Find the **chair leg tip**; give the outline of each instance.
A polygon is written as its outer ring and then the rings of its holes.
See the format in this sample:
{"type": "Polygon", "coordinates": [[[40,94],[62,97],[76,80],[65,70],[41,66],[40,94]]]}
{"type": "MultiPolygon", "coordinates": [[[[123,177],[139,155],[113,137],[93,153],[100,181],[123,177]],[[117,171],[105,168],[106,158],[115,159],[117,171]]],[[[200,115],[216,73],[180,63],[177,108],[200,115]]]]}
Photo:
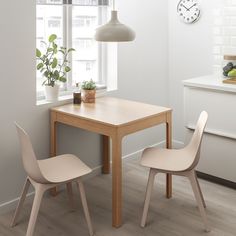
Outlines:
{"type": "Polygon", "coordinates": [[[211,229],[210,228],[206,228],[205,231],[207,233],[211,232],[211,229]]]}
{"type": "Polygon", "coordinates": [[[12,228],[16,226],[16,223],[12,222],[10,225],[11,229],[12,228]]]}
{"type": "Polygon", "coordinates": [[[141,223],[140,226],[143,228],[145,228],[145,223],[141,223]]]}
{"type": "Polygon", "coordinates": [[[89,235],[91,236],[95,236],[95,233],[94,232],[90,232],[89,235]]]}

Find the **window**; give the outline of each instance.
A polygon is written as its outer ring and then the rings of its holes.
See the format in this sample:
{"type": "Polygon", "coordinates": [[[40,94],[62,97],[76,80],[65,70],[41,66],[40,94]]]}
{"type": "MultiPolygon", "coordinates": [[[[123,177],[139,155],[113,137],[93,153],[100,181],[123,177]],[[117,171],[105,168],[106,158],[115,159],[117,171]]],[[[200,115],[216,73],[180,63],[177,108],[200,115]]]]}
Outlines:
{"type": "MultiPolygon", "coordinates": [[[[47,41],[49,35],[56,34],[58,38],[57,43],[62,46],[71,47],[76,49],[76,51],[72,53],[69,59],[72,70],[67,76],[67,83],[61,86],[61,91],[71,91],[77,82],[81,82],[92,78],[99,85],[106,86],[106,79],[107,75],[106,71],[107,56],[108,47],[104,44],[99,44],[93,39],[95,27],[107,21],[108,4],[108,0],[37,0],[36,28],[37,26],[36,35],[36,45],[40,50],[44,51],[44,45],[41,40],[47,41]]],[[[43,79],[41,74],[37,71],[37,94],[38,98],[42,98],[43,94],[43,88],[42,83],[43,79]]]]}

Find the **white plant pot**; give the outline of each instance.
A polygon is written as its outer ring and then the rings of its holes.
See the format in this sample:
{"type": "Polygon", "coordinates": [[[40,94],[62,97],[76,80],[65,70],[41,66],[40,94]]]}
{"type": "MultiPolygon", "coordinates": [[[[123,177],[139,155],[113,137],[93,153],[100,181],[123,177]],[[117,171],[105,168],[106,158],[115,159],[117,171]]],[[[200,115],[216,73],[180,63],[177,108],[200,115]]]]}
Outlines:
{"type": "Polygon", "coordinates": [[[57,101],[58,101],[59,91],[59,85],[55,84],[54,87],[47,85],[45,85],[45,93],[46,101],[52,102],[57,101]]]}

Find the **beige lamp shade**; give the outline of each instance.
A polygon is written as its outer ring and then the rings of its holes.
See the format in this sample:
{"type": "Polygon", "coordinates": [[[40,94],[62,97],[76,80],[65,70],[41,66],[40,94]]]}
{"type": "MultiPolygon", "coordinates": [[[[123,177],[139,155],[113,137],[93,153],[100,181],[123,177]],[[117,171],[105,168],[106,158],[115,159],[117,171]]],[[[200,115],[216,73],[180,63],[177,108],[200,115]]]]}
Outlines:
{"type": "Polygon", "coordinates": [[[111,10],[111,20],[106,24],[96,29],[95,38],[96,41],[107,42],[124,42],[133,41],[135,38],[135,33],[132,29],[125,25],[119,22],[117,15],[117,11],[113,10],[112,12],[111,10]]]}

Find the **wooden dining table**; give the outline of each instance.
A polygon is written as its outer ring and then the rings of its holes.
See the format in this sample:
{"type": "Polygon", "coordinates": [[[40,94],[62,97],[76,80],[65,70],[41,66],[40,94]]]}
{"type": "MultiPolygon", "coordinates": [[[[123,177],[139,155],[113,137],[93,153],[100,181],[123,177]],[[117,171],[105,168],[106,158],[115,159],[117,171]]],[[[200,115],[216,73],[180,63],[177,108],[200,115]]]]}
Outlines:
{"type": "MultiPolygon", "coordinates": [[[[57,107],[51,108],[51,156],[55,156],[57,153],[57,123],[61,123],[97,133],[102,135],[103,145],[102,156],[103,154],[103,165],[102,170],[103,174],[110,174],[110,158],[112,162],[112,226],[117,228],[122,225],[122,140],[124,136],[161,124],[166,124],[166,147],[171,149],[172,141],[172,109],[164,107],[153,105],[127,100],[111,97],[100,97],[102,98],[97,98],[95,103],[83,103],[79,105],[71,104],[64,105],[57,107]],[[110,156],[110,138],[112,144],[111,159],[110,156]]],[[[171,198],[172,194],[172,179],[171,175],[167,174],[166,195],[167,198],[171,198]]]]}

